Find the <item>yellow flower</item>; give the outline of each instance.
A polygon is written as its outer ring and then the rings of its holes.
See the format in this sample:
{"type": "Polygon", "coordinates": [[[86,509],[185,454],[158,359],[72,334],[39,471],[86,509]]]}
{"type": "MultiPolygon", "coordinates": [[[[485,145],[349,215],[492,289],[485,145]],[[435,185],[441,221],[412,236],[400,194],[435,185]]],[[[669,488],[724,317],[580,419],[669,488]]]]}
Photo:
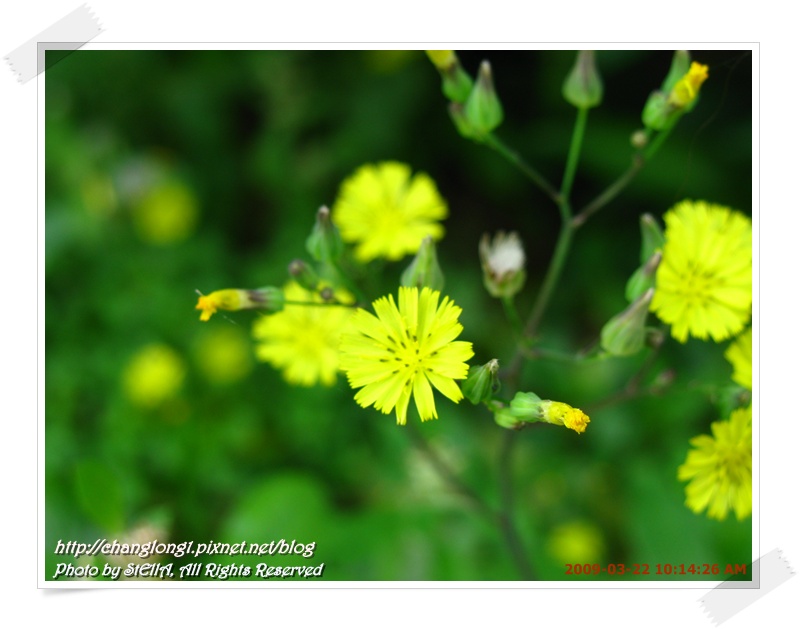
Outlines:
{"type": "Polygon", "coordinates": [[[752,300],[752,229],[750,219],[743,214],[724,207],[701,201],[686,200],[673,207],[665,216],[666,229],[662,260],[656,272],[656,290],[650,308],[663,321],[671,325],[671,336],[684,343],[689,335],[706,340],[710,337],[718,343],[740,332],[749,320],[752,300]]]}
{"type": "Polygon", "coordinates": [[[183,241],[193,232],[198,213],[198,202],[192,190],[182,182],[176,180],[163,182],[151,189],[131,211],[135,227],[140,237],[147,242],[157,245],[167,245],[183,241]]]}
{"type": "Polygon", "coordinates": [[[725,357],[731,364],[734,370],[732,378],[735,382],[748,389],[752,390],[752,328],[739,335],[729,347],[725,353],[725,357]]]}
{"type": "Polygon", "coordinates": [[[284,296],[280,289],[273,287],[266,287],[259,289],[250,290],[244,289],[226,289],[215,291],[208,295],[200,295],[195,309],[202,311],[200,317],[200,321],[208,321],[213,314],[219,310],[236,311],[246,309],[260,309],[270,312],[278,312],[283,308],[284,296]]]}
{"type": "Polygon", "coordinates": [[[728,420],[714,422],[711,427],[712,435],[702,435],[692,438],[689,443],[695,448],[688,453],[686,462],[678,468],[678,480],[690,481],[686,488],[686,504],[695,514],[707,510],[708,517],[724,521],[731,509],[740,521],[751,514],[752,506],[752,408],[734,410],[728,420]]]}
{"type": "Polygon", "coordinates": [[[287,304],[281,312],[261,317],[253,324],[253,335],[257,342],[256,357],[282,371],[284,377],[289,383],[305,386],[314,386],[319,382],[326,386],[334,385],[339,365],[339,344],[342,331],[353,312],[351,306],[339,304],[353,304],[354,300],[350,294],[342,290],[335,291],[334,296],[339,303],[325,303],[317,291],[308,291],[292,281],[283,288],[287,304]]]}
{"type": "Polygon", "coordinates": [[[364,262],[380,257],[397,260],[408,254],[416,253],[425,237],[430,236],[436,241],[444,235],[444,229],[437,221],[447,217],[447,205],[439,194],[433,181],[428,175],[421,173],[411,176],[411,168],[407,165],[395,162],[385,162],[376,165],[370,164],[361,167],[343,183],[333,210],[333,221],[339,228],[344,241],[356,244],[355,254],[358,259],[364,262]]]}
{"type": "Polygon", "coordinates": [[[580,434],[585,431],[590,419],[584,412],[565,403],[546,400],[542,402],[543,420],[549,423],[557,425],[562,425],[580,434]]]}
{"type": "Polygon", "coordinates": [[[356,402],[364,408],[372,405],[386,415],[395,409],[398,425],[405,425],[408,406],[412,393],[420,419],[424,421],[438,417],[431,384],[453,402],[459,402],[464,397],[455,380],[467,378],[468,365],[464,362],[473,356],[472,343],[455,340],[464,328],[457,320],[462,310],[445,296],[439,305],[440,292],[425,288],[400,287],[397,306],[392,295],[380,298],[372,303],[377,316],[362,309],[357,310],[342,338],[341,349],[341,365],[352,388],[360,388],[355,397],[356,402]]]}
{"type": "Polygon", "coordinates": [[[123,386],[128,397],[134,404],[146,408],[154,408],[174,397],[182,386],[185,376],[185,368],[184,363],[180,356],[168,346],[160,344],[150,344],[141,349],[130,361],[123,374],[123,386]]]}
{"type": "Polygon", "coordinates": [[[251,345],[248,338],[239,326],[227,325],[203,329],[208,330],[198,341],[195,352],[198,366],[207,379],[212,382],[220,384],[227,384],[240,380],[252,370],[253,362],[251,345]]]}
{"type": "Polygon", "coordinates": [[[458,61],[453,50],[426,50],[427,56],[437,69],[442,70],[446,70],[453,66],[458,61]]]}
{"type": "Polygon", "coordinates": [[[700,64],[696,62],[692,62],[688,72],[673,86],[669,96],[669,102],[677,107],[684,108],[695,100],[698,96],[701,85],[708,77],[708,66],[700,64]]]}
{"type": "Polygon", "coordinates": [[[561,563],[595,563],[600,561],[604,552],[604,543],[602,533],[596,526],[588,522],[578,521],[573,521],[562,524],[555,528],[550,537],[547,545],[549,553],[561,563]]]}
{"type": "Polygon", "coordinates": [[[533,392],[517,392],[511,402],[509,409],[510,415],[520,421],[529,423],[540,421],[563,426],[580,434],[585,431],[590,419],[584,412],[565,403],[551,400],[543,400],[533,392]]]}

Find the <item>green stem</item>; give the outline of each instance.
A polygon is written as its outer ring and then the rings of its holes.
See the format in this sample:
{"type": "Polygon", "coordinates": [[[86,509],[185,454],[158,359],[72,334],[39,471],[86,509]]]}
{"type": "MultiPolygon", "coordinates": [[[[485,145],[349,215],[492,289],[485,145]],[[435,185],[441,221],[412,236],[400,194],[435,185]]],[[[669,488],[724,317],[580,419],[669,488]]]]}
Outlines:
{"type": "Polygon", "coordinates": [[[638,173],[644,165],[645,161],[642,155],[637,153],[634,157],[632,165],[614,182],[592,201],[583,208],[572,220],[572,225],[577,228],[583,225],[588,219],[592,215],[598,211],[616,197],[633,179],[638,173]]]}
{"type": "Polygon", "coordinates": [[[497,513],[479,494],[463,482],[422,436],[416,427],[412,426],[408,432],[411,436],[412,440],[442,478],[456,491],[470,502],[491,524],[499,527],[503,539],[522,578],[526,580],[535,580],[534,573],[526,558],[527,556],[521,539],[514,525],[511,515],[513,507],[510,469],[513,432],[506,431],[501,450],[499,480],[502,508],[497,513]]]}
{"type": "Polygon", "coordinates": [[[408,432],[417,448],[422,452],[442,479],[446,482],[458,493],[472,503],[476,510],[484,516],[493,524],[497,522],[497,513],[485,502],[481,496],[459,478],[456,474],[422,436],[416,426],[412,425],[408,432]]]}
{"type": "Polygon", "coordinates": [[[284,300],[284,305],[312,306],[333,307],[341,307],[354,308],[359,307],[358,304],[345,304],[338,301],[324,302],[312,302],[302,301],[288,300],[284,300]]]}
{"type": "Polygon", "coordinates": [[[523,340],[511,362],[505,378],[511,390],[515,390],[519,378],[523,360],[526,352],[525,340],[533,340],[537,333],[544,314],[563,270],[571,243],[574,228],[571,223],[569,206],[565,203],[559,206],[562,210],[562,224],[556,246],[542,286],[532,309],[523,333],[523,340]]]}
{"type": "Polygon", "coordinates": [[[646,148],[644,152],[644,157],[645,161],[650,160],[660,148],[670,134],[678,120],[680,118],[675,116],[669,123],[654,139],[646,148]]]}
{"type": "Polygon", "coordinates": [[[535,337],[546,309],[549,303],[564,266],[571,243],[573,232],[573,227],[566,219],[562,224],[554,252],[542,286],[533,307],[525,328],[525,336],[529,338],[535,337]]]}
{"type": "Polygon", "coordinates": [[[501,297],[501,299],[505,312],[507,318],[512,327],[512,331],[518,339],[522,332],[522,322],[516,309],[513,302],[513,297],[507,296],[501,297]]]}
{"type": "Polygon", "coordinates": [[[485,144],[502,155],[506,159],[522,171],[532,182],[549,196],[555,203],[559,203],[560,199],[559,194],[553,186],[536,170],[532,167],[515,151],[508,147],[493,134],[489,134],[484,140],[485,144]]]}
{"type": "Polygon", "coordinates": [[[561,188],[561,199],[565,200],[569,199],[572,186],[580,154],[588,116],[589,108],[579,108],[574,128],[564,175],[561,188]]]}
{"type": "Polygon", "coordinates": [[[513,505],[512,464],[512,453],[516,434],[513,430],[504,431],[499,464],[499,487],[501,502],[501,508],[499,519],[502,532],[520,574],[524,580],[532,581],[536,578],[532,567],[527,559],[527,555],[521,538],[513,521],[513,505]]]}
{"type": "Polygon", "coordinates": [[[611,201],[631,182],[648,161],[652,159],[667,138],[677,122],[677,117],[653,139],[644,152],[639,152],[634,155],[632,164],[622,175],[599,195],[582,209],[572,220],[573,225],[576,229],[581,226],[595,213],[611,201]]]}

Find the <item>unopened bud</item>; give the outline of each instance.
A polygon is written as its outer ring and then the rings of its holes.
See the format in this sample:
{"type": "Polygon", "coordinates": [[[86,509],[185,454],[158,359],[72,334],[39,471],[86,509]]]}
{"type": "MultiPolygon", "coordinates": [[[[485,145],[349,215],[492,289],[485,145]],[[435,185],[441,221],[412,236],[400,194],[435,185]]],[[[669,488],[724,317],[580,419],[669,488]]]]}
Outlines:
{"type": "Polygon", "coordinates": [[[601,332],[601,347],[610,354],[616,356],[629,356],[638,352],[644,347],[645,339],[645,325],[649,310],[649,306],[655,290],[651,288],[622,312],[611,319],[603,328],[601,332]]]}
{"type": "Polygon", "coordinates": [[[685,50],[676,50],[673,55],[669,71],[661,87],[661,91],[666,94],[670,93],[677,82],[689,71],[691,60],[689,52],[685,50]]]}
{"type": "Polygon", "coordinates": [[[465,103],[473,87],[473,82],[469,75],[464,71],[455,52],[450,50],[444,51],[429,51],[425,52],[440,74],[442,79],[442,90],[445,96],[450,100],[457,103],[465,103]]]}
{"type": "Polygon", "coordinates": [[[498,407],[493,410],[494,419],[497,425],[503,428],[514,430],[519,430],[524,427],[525,423],[517,418],[511,411],[511,409],[507,407],[498,407]]]}
{"type": "Polygon", "coordinates": [[[525,281],[525,253],[518,235],[514,232],[507,234],[501,231],[495,234],[494,238],[490,241],[488,234],[484,234],[479,244],[479,254],[483,271],[484,284],[488,292],[494,297],[512,297],[520,291],[525,281]]]}
{"type": "Polygon", "coordinates": [[[643,295],[646,291],[655,287],[655,280],[656,272],[661,261],[662,255],[661,251],[656,251],[646,263],[637,269],[627,282],[625,295],[628,301],[633,302],[643,295]]]}
{"type": "Polygon", "coordinates": [[[503,109],[494,87],[491,67],[489,61],[483,61],[479,69],[477,81],[464,105],[464,114],[475,134],[476,139],[481,139],[500,125],[503,119],[503,109]]]}
{"type": "Polygon", "coordinates": [[[700,88],[703,83],[708,77],[708,66],[700,64],[696,62],[692,62],[691,66],[684,76],[677,81],[670,92],[669,103],[685,111],[690,111],[693,107],[699,94],[700,88]]]}
{"type": "Polygon", "coordinates": [[[649,136],[646,130],[639,129],[632,134],[630,140],[632,147],[638,150],[640,150],[646,147],[649,141],[649,136]]]}
{"type": "Polygon", "coordinates": [[[401,286],[422,288],[426,286],[434,290],[442,291],[444,284],[444,276],[438,263],[434,241],[431,236],[426,236],[423,240],[417,253],[411,263],[401,275],[401,286]]]}
{"type": "Polygon", "coordinates": [[[338,229],[331,220],[330,211],[326,206],[322,206],[317,212],[315,224],[313,229],[306,241],[306,249],[313,258],[318,261],[327,263],[335,261],[341,256],[344,246],[338,229]]]}
{"type": "Polygon", "coordinates": [[[645,264],[652,256],[657,251],[662,249],[665,242],[665,238],[662,230],[657,220],[651,214],[643,214],[640,219],[640,227],[642,240],[642,244],[640,252],[640,263],[645,264]]]}
{"type": "Polygon", "coordinates": [[[583,433],[591,419],[582,411],[565,403],[548,400],[541,400],[535,393],[528,393],[518,392],[510,404],[510,408],[512,415],[521,421],[527,423],[542,421],[556,425],[564,426],[578,433],[583,433]]]}
{"type": "Polygon", "coordinates": [[[464,111],[464,105],[456,102],[451,102],[448,107],[448,111],[456,129],[461,136],[467,139],[478,139],[478,134],[467,118],[464,111]]]}
{"type": "Polygon", "coordinates": [[[202,310],[200,317],[201,321],[208,321],[213,314],[220,310],[235,311],[249,309],[258,309],[273,313],[282,311],[285,301],[283,291],[275,287],[266,287],[257,289],[226,289],[215,291],[208,295],[200,295],[195,309],[202,310]]]}
{"type": "Polygon", "coordinates": [[[335,294],[333,288],[326,286],[319,291],[319,295],[323,302],[332,302],[335,298],[335,294]]]}
{"type": "Polygon", "coordinates": [[[497,359],[493,359],[482,366],[475,366],[471,367],[467,378],[463,383],[461,388],[466,398],[473,404],[478,404],[490,401],[493,394],[499,389],[499,381],[497,377],[497,373],[499,369],[499,363],[497,359]]]}
{"type": "Polygon", "coordinates": [[[642,119],[646,127],[655,130],[662,130],[672,125],[679,117],[688,112],[695,106],[701,85],[708,78],[708,66],[693,62],[689,63],[689,54],[685,51],[676,51],[669,72],[660,89],[651,93],[642,113],[642,119]]]}
{"type": "Polygon", "coordinates": [[[295,259],[289,264],[288,271],[290,276],[301,286],[307,290],[312,291],[316,291],[320,281],[320,279],[316,272],[304,261],[300,259],[295,259]]]}
{"type": "Polygon", "coordinates": [[[602,80],[596,67],[594,51],[579,51],[574,65],[570,73],[565,80],[562,89],[562,93],[566,101],[580,109],[587,109],[598,106],[602,102],[603,90],[602,80]]]}

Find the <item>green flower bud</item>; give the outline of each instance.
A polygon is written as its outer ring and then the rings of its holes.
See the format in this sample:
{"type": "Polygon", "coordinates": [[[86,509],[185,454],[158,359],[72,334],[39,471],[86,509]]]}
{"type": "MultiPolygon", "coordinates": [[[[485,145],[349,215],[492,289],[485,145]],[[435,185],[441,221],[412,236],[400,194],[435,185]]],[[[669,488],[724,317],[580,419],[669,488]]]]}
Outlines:
{"type": "Polygon", "coordinates": [[[649,142],[649,136],[646,130],[639,129],[632,134],[630,140],[632,147],[638,150],[641,150],[645,148],[649,142]]]}
{"type": "Polygon", "coordinates": [[[423,240],[417,253],[411,263],[401,275],[401,286],[422,288],[426,286],[434,290],[442,291],[444,284],[444,276],[438,263],[434,241],[431,236],[426,236],[423,240]]]}
{"type": "Polygon", "coordinates": [[[660,91],[652,92],[645,105],[642,115],[642,121],[647,128],[655,130],[661,130],[667,127],[669,122],[680,113],[669,103],[668,95],[660,91]]]}
{"type": "Polygon", "coordinates": [[[627,300],[632,303],[642,296],[648,290],[655,287],[655,276],[663,254],[659,251],[653,254],[649,261],[637,269],[627,282],[625,294],[627,300]]]}
{"type": "Polygon", "coordinates": [[[290,276],[302,287],[310,291],[316,291],[320,281],[320,279],[316,272],[304,261],[300,259],[295,259],[289,264],[288,271],[290,276]]]}
{"type": "Polygon", "coordinates": [[[515,417],[507,407],[503,407],[494,409],[494,419],[498,426],[508,429],[515,430],[519,430],[524,427],[524,423],[515,417]]]}
{"type": "Polygon", "coordinates": [[[489,61],[483,61],[479,69],[477,81],[464,105],[464,114],[475,134],[476,139],[480,139],[491,132],[500,125],[503,119],[503,111],[501,103],[494,89],[491,67],[489,61]]]}
{"type": "Polygon", "coordinates": [[[640,219],[640,226],[642,238],[642,245],[640,255],[640,263],[645,264],[650,260],[654,253],[662,249],[665,242],[664,234],[659,224],[653,216],[649,214],[643,214],[640,219]]]}
{"type": "Polygon", "coordinates": [[[616,356],[629,356],[637,353],[644,347],[646,330],[645,325],[649,310],[649,306],[655,290],[651,288],[622,312],[611,319],[603,328],[601,332],[601,347],[610,354],[616,356]]]}
{"type": "Polygon", "coordinates": [[[517,392],[510,405],[511,412],[516,417],[524,421],[531,422],[539,421],[541,418],[540,413],[542,399],[534,393],[517,392]]]}
{"type": "Polygon", "coordinates": [[[660,91],[666,94],[670,93],[675,85],[689,70],[691,61],[689,52],[684,50],[676,50],[673,56],[670,69],[661,87],[660,91]]]}
{"type": "Polygon", "coordinates": [[[458,132],[463,138],[476,140],[478,138],[478,134],[464,113],[464,105],[456,102],[450,102],[448,110],[451,118],[458,132]]]}
{"type": "Polygon", "coordinates": [[[450,100],[457,103],[465,103],[473,87],[473,82],[469,75],[464,71],[457,56],[454,51],[426,51],[426,54],[439,71],[442,79],[442,90],[445,96],[450,100]]]}
{"type": "Polygon", "coordinates": [[[338,260],[343,252],[344,246],[337,227],[332,223],[330,215],[330,211],[326,206],[322,206],[318,211],[316,217],[316,221],[312,232],[306,240],[306,248],[310,255],[317,261],[328,263],[338,260]]]}
{"type": "Polygon", "coordinates": [[[580,109],[587,109],[598,106],[602,102],[603,90],[602,80],[596,68],[594,51],[579,51],[574,66],[563,84],[562,93],[567,102],[580,109]]]}
{"type": "Polygon", "coordinates": [[[474,366],[470,368],[467,379],[463,383],[461,388],[466,398],[473,404],[477,404],[490,401],[493,395],[498,389],[500,385],[497,377],[497,373],[499,369],[499,363],[497,359],[493,359],[482,366],[474,366]]]}
{"type": "Polygon", "coordinates": [[[479,254],[483,271],[484,284],[488,292],[495,298],[512,297],[522,289],[526,276],[524,267],[525,263],[525,253],[518,235],[514,232],[507,234],[501,231],[496,234],[490,243],[489,234],[484,234],[479,245],[479,254]]]}

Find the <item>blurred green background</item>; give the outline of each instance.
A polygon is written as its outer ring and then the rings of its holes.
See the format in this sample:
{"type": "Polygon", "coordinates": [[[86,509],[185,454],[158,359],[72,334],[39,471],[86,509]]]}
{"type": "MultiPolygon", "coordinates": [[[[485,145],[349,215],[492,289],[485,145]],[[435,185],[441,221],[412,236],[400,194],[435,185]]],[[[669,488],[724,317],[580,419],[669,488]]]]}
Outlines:
{"type": "MultiPolygon", "coordinates": [[[[343,376],[333,388],[294,389],[270,366],[255,362],[249,334],[255,313],[235,313],[200,323],[195,291],[284,284],[291,259],[306,256],[303,244],[321,204],[333,205],[340,182],[363,163],[397,159],[433,176],[451,211],[438,252],[450,295],[463,310],[464,338],[475,343],[475,363],[511,359],[514,346],[501,306],[483,290],[476,244],[484,231],[518,230],[527,249],[528,282],[517,303],[524,314],[530,308],[552,252],[559,223],[557,208],[498,154],[458,136],[449,119],[437,72],[421,51],[77,51],[46,70],[46,280],[45,575],[67,558],[52,554],[58,540],[92,542],[94,538],[209,542],[317,541],[313,565],[325,562],[325,580],[514,580],[520,577],[499,533],[441,479],[411,436],[412,429],[493,506],[499,505],[498,461],[503,433],[485,409],[438,400],[439,421],[399,428],[391,417],[357,406],[343,376]]],[[[546,425],[517,434],[512,466],[517,523],[529,560],[542,580],[565,580],[565,562],[648,564],[654,580],[656,564],[751,563],[751,520],[717,522],[688,511],[676,473],[694,437],[721,417],[719,391],[731,383],[724,344],[668,341],[649,377],[668,371],[674,380],[662,395],[613,401],[646,356],[579,365],[541,361],[526,366],[522,387],[587,410],[592,421],[584,435],[546,425]]],[[[604,322],[625,307],[624,284],[639,262],[639,216],[647,211],[658,217],[683,198],[703,199],[751,213],[752,63],[747,51],[694,51],[693,58],[711,67],[700,101],[629,188],[578,233],[558,291],[541,329],[542,345],[573,352],[595,341],[604,322]]],[[[496,133],[558,186],[576,112],[561,98],[561,84],[575,59],[572,51],[469,51],[458,53],[467,72],[489,58],[507,118],[496,133]]],[[[630,134],[640,127],[641,107],[669,70],[672,51],[599,51],[596,58],[606,86],[603,105],[591,112],[573,196],[576,209],[590,200],[630,165],[630,134]]],[[[407,260],[371,268],[385,293],[394,292],[407,260]]],[[[255,564],[255,557],[216,557],[223,562],[255,564]]],[[[267,558],[270,565],[294,565],[290,558],[267,558]]]]}

